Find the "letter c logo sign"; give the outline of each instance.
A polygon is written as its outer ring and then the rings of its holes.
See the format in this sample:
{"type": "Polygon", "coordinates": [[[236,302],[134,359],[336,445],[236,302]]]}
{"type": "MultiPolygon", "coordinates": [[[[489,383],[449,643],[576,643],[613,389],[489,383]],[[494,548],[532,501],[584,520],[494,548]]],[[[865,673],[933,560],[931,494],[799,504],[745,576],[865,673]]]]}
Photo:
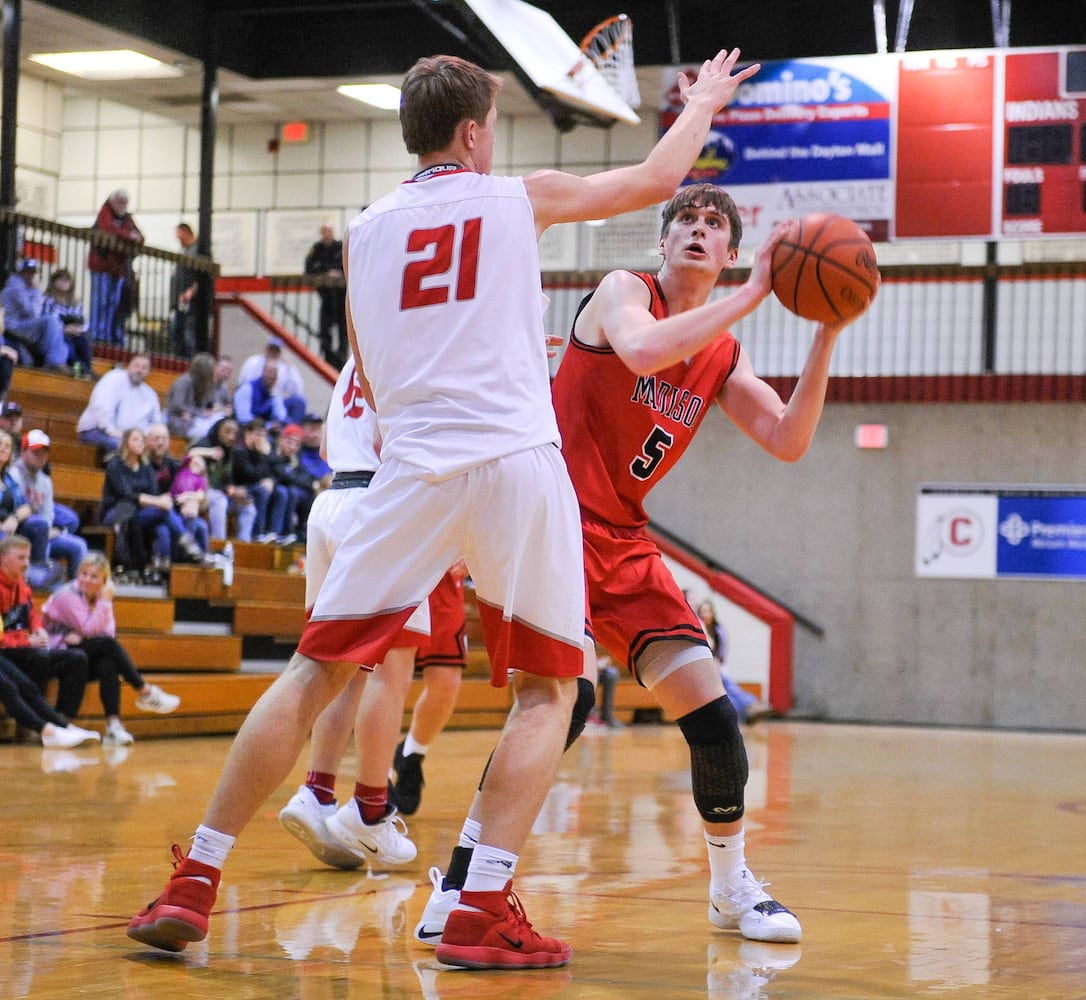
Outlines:
{"type": "Polygon", "coordinates": [[[943,540],[948,554],[958,556],[969,556],[980,547],[984,534],[983,525],[976,512],[965,509],[958,509],[949,512],[943,516],[943,540]]]}

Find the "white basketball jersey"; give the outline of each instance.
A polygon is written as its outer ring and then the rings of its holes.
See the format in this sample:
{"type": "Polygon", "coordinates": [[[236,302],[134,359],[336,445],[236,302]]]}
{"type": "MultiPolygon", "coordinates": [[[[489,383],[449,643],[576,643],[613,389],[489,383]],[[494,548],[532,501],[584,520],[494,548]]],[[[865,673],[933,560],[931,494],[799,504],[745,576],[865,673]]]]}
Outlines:
{"type": "Polygon", "coordinates": [[[357,379],[353,352],[339,375],[333,391],[325,427],[326,436],[325,443],[328,463],[335,472],[376,471],[380,461],[376,446],[378,429],[375,414],[366,402],[357,379]]]}
{"type": "Polygon", "coordinates": [[[348,226],[348,293],[365,373],[373,391],[380,427],[383,459],[395,458],[414,467],[427,479],[443,479],[505,455],[560,440],[551,402],[542,313],[543,299],[534,217],[522,179],[484,175],[456,167],[439,167],[424,171],[366,209],[348,226]]]}

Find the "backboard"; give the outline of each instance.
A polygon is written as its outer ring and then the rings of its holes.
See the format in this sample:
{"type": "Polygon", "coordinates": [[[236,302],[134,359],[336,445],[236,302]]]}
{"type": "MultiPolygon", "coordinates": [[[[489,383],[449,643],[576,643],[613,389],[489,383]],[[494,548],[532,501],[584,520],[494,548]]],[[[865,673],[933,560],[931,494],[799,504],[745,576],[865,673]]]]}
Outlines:
{"type": "Polygon", "coordinates": [[[548,13],[521,0],[452,0],[452,5],[468,24],[471,35],[486,42],[487,52],[497,46],[511,63],[509,68],[536,99],[549,110],[559,128],[570,128],[579,121],[606,127],[619,122],[636,125],[641,121],[634,110],[624,102],[591,62],[586,59],[577,45],[548,13]]]}

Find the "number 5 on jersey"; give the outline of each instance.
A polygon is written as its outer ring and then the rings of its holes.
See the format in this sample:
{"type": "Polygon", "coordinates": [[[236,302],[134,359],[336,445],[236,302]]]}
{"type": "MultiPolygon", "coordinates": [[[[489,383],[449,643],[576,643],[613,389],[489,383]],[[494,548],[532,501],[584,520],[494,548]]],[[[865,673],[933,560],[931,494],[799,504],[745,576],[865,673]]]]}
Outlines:
{"type": "Polygon", "coordinates": [[[481,217],[464,220],[462,233],[458,233],[456,226],[450,225],[414,230],[408,235],[406,253],[423,255],[405,264],[401,288],[401,310],[443,304],[449,301],[451,290],[457,302],[475,298],[481,228],[481,217]]]}

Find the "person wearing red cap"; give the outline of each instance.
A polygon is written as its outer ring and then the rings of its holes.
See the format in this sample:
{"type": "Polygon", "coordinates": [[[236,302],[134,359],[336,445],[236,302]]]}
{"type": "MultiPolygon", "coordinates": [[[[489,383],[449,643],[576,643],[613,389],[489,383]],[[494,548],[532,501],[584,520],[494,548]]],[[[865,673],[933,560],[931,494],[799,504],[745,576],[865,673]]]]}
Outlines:
{"type": "Polygon", "coordinates": [[[63,560],[66,565],[66,579],[73,579],[88,551],[87,542],[77,534],[81,520],[76,510],[55,502],[53,481],[47,470],[51,442],[49,436],[41,429],[32,429],[23,436],[20,457],[11,465],[10,472],[31,508],[31,515],[41,518],[48,524],[48,559],[63,560]]]}

